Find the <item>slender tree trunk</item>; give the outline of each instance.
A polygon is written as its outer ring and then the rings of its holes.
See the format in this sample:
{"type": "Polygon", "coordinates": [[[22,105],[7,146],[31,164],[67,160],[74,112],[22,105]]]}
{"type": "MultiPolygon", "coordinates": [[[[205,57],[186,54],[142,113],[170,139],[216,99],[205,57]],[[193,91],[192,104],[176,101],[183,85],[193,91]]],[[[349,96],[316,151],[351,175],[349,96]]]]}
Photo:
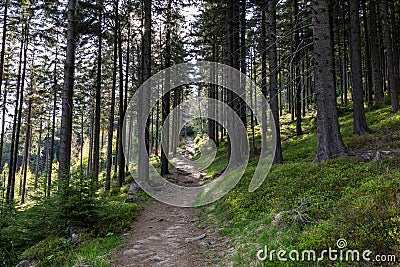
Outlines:
{"type": "Polygon", "coordinates": [[[112,153],[113,143],[114,121],[115,92],[116,88],[117,68],[118,47],[117,46],[118,42],[117,37],[118,39],[117,32],[117,25],[115,25],[114,34],[113,68],[112,82],[111,101],[111,107],[109,120],[108,137],[107,153],[106,168],[106,183],[105,190],[110,190],[111,178],[111,172],[113,155],[112,153]]]}
{"type": "Polygon", "coordinates": [[[38,189],[37,188],[38,181],[40,169],[41,162],[41,158],[40,153],[41,155],[42,136],[42,119],[40,119],[39,134],[37,146],[36,161],[35,175],[34,184],[34,190],[38,189]]]}
{"type": "MultiPolygon", "coordinates": [[[[125,70],[125,88],[124,107],[124,114],[125,116],[128,105],[128,97],[129,81],[130,61],[130,50],[131,42],[130,44],[131,26],[129,22],[128,21],[128,26],[127,45],[127,52],[125,70]]],[[[129,139],[130,141],[131,133],[131,128],[130,125],[128,129],[129,133],[129,139]]],[[[126,162],[125,167],[125,172],[128,172],[128,162],[126,162]]],[[[129,159],[129,151],[130,149],[129,148],[127,152],[128,154],[126,158],[129,159]]],[[[121,140],[124,142],[125,142],[125,140],[121,140]]]]}
{"type": "Polygon", "coordinates": [[[240,0],[240,13],[239,11],[240,18],[240,24],[238,21],[238,32],[240,29],[240,71],[244,74],[242,79],[240,82],[241,84],[240,89],[241,97],[238,99],[239,103],[239,117],[241,118],[242,122],[246,127],[247,123],[247,115],[246,104],[244,100],[246,97],[246,80],[244,75],[248,74],[247,73],[247,61],[246,63],[247,51],[246,39],[247,23],[246,19],[247,9],[247,0],[240,0]]]}
{"type": "MultiPolygon", "coordinates": [[[[9,161],[10,159],[9,165],[6,194],[6,203],[11,203],[14,199],[15,181],[15,177],[14,170],[12,166],[14,166],[14,156],[16,130],[17,120],[18,109],[20,97],[21,71],[22,73],[22,59],[24,47],[24,37],[21,40],[20,46],[19,59],[17,87],[16,90],[15,105],[13,121],[10,152],[9,161]]],[[[22,36],[24,36],[24,28],[22,36]]]]}
{"type": "Polygon", "coordinates": [[[58,177],[58,191],[62,193],[68,188],[69,184],[71,153],[72,129],[73,102],[74,86],[75,62],[76,39],[75,24],[75,0],[69,0],[68,3],[67,18],[68,22],[67,33],[67,46],[65,66],[63,91],[62,98],[62,111],[61,120],[60,143],[59,168],[58,177]]]}
{"type": "Polygon", "coordinates": [[[396,87],[395,68],[394,64],[399,64],[394,62],[393,46],[392,39],[392,34],[390,28],[388,4],[388,0],[383,0],[383,17],[384,23],[385,41],[387,53],[387,62],[388,74],[389,84],[391,99],[392,109],[392,113],[397,113],[399,107],[397,89],[396,87]]]}
{"type": "Polygon", "coordinates": [[[370,27],[371,49],[371,59],[372,73],[374,89],[374,100],[375,104],[379,104],[383,99],[384,95],[383,90],[383,85],[382,70],[380,54],[380,44],[381,40],[378,34],[376,2],[375,0],[370,0],[369,6],[370,14],[369,18],[370,22],[370,27]]]}
{"type": "Polygon", "coordinates": [[[371,67],[372,69],[371,56],[370,49],[371,49],[369,29],[368,21],[367,16],[367,10],[365,0],[362,0],[363,19],[365,47],[365,74],[366,72],[365,78],[366,78],[365,82],[366,86],[367,98],[368,105],[372,105],[373,103],[373,89],[372,78],[372,74],[371,67]]]}
{"type": "MultiPolygon", "coordinates": [[[[58,46],[56,46],[55,63],[54,69],[53,72],[53,105],[52,116],[51,137],[51,141],[49,152],[49,167],[48,167],[46,176],[47,182],[47,196],[49,197],[51,193],[52,177],[52,169],[53,169],[52,165],[54,157],[55,132],[56,117],[57,103],[58,81],[57,76],[58,54],[58,46]]],[[[57,34],[57,38],[58,40],[58,36],[57,34]]]]}
{"type": "MultiPolygon", "coordinates": [[[[144,0],[144,32],[142,42],[142,77],[141,82],[143,83],[150,78],[151,74],[151,41],[152,36],[151,32],[152,18],[151,10],[152,0],[144,0]]],[[[139,153],[138,166],[138,174],[144,179],[149,179],[149,159],[147,155],[148,149],[149,134],[148,127],[146,127],[143,137],[143,131],[139,130],[138,134],[139,140],[145,140],[145,146],[143,146],[143,142],[139,142],[138,153],[139,153]]],[[[149,90],[141,90],[139,93],[139,108],[138,125],[143,119],[147,120],[147,116],[143,111],[145,108],[150,106],[150,94],[149,90]]]]}
{"type": "MultiPolygon", "coordinates": [[[[94,123],[95,117],[95,112],[92,107],[90,107],[91,111],[90,110],[89,120],[90,124],[89,143],[89,152],[86,171],[86,177],[90,177],[93,172],[93,165],[94,143],[94,127],[95,121],[94,123]]],[[[92,179],[92,186],[94,186],[93,176],[92,179]]]]}
{"type": "Polygon", "coordinates": [[[351,58],[352,80],[352,90],[354,121],[354,134],[359,135],[367,134],[370,131],[367,126],[365,114],[364,103],[364,98],[362,82],[362,67],[361,44],[360,24],[359,13],[360,4],[359,0],[350,0],[350,26],[351,30],[350,39],[351,58]]]}
{"type": "Polygon", "coordinates": [[[98,23],[99,23],[97,40],[98,38],[97,63],[96,86],[95,114],[94,125],[93,148],[93,168],[91,176],[95,188],[98,188],[99,165],[100,161],[100,131],[101,109],[101,96],[102,64],[102,34],[103,4],[102,0],[97,0],[98,10],[98,23]]]}
{"type": "Polygon", "coordinates": [[[398,25],[400,25],[396,23],[396,15],[399,13],[396,13],[396,8],[397,4],[395,7],[394,1],[389,1],[391,2],[388,2],[390,10],[391,32],[392,30],[392,41],[393,45],[392,47],[393,51],[394,73],[396,87],[397,97],[400,95],[400,73],[399,56],[400,58],[399,51],[400,39],[399,35],[400,33],[398,29],[398,25]]]}
{"type": "MultiPolygon", "coordinates": [[[[2,130],[0,138],[0,174],[3,169],[2,158],[3,160],[3,148],[4,142],[5,126],[6,112],[7,94],[7,82],[3,93],[3,98],[2,113],[2,117],[1,128],[2,130]]],[[[5,186],[4,184],[3,182],[3,186],[5,186]]]]}
{"type": "Polygon", "coordinates": [[[28,107],[26,135],[24,151],[23,172],[23,179],[21,197],[21,204],[25,203],[26,192],[27,174],[29,168],[30,156],[31,135],[31,123],[32,103],[32,99],[28,99],[28,107]]]}
{"type": "Polygon", "coordinates": [[[281,144],[280,128],[279,115],[278,95],[277,72],[277,55],[276,32],[276,0],[268,0],[269,22],[269,67],[270,89],[270,101],[271,109],[275,123],[275,142],[276,148],[273,163],[278,164],[283,163],[283,160],[281,144]]]}
{"type": "Polygon", "coordinates": [[[294,44],[295,50],[294,60],[295,72],[296,95],[296,135],[299,136],[303,135],[302,125],[301,127],[302,117],[301,109],[302,103],[301,94],[302,90],[301,86],[300,67],[300,61],[301,57],[300,52],[300,36],[299,13],[298,0],[293,0],[293,8],[295,28],[294,44]]]}
{"type": "MultiPolygon", "coordinates": [[[[83,180],[83,156],[84,138],[84,111],[83,113],[84,108],[83,106],[83,110],[81,112],[81,127],[80,136],[81,140],[80,149],[80,184],[82,188],[83,180]]],[[[90,159],[88,162],[88,165],[90,165],[90,159]]]]}
{"type": "MultiPolygon", "coordinates": [[[[7,32],[8,12],[8,10],[9,0],[6,0],[4,3],[4,12],[3,21],[2,38],[2,42],[0,54],[0,94],[1,96],[1,91],[3,80],[4,67],[5,55],[5,49],[7,32]]],[[[1,165],[1,160],[0,163],[1,165]]]]}
{"type": "MultiPolygon", "coordinates": [[[[215,81],[216,77],[215,68],[211,68],[210,71],[210,84],[208,87],[208,96],[211,100],[216,98],[216,86],[215,81]]],[[[209,118],[208,121],[208,133],[209,139],[216,143],[216,121],[213,119],[209,118]]],[[[215,114],[216,108],[212,101],[209,101],[208,106],[209,117],[215,117],[215,114]]],[[[212,45],[212,49],[211,62],[215,62],[216,45],[214,42],[212,45]]]]}
{"type": "MultiPolygon", "coordinates": [[[[167,69],[165,76],[164,85],[164,92],[169,92],[163,94],[162,101],[162,118],[163,128],[167,128],[167,131],[162,132],[169,132],[169,123],[167,120],[170,110],[170,74],[167,69]]],[[[168,69],[171,65],[171,28],[172,24],[171,17],[171,10],[172,0],[168,0],[167,14],[166,37],[165,60],[165,68],[168,69]]],[[[161,156],[161,175],[164,176],[169,173],[168,159],[167,156],[169,152],[169,137],[167,133],[165,136],[164,134],[162,139],[161,156]]]]}
{"type": "Polygon", "coordinates": [[[344,85],[343,83],[342,87],[344,91],[344,103],[346,107],[348,103],[348,86],[349,88],[348,79],[348,38],[347,34],[346,17],[345,8],[343,8],[343,10],[342,19],[344,23],[343,36],[343,70],[342,68],[343,74],[343,79],[344,85]]]}
{"type": "MultiPolygon", "coordinates": [[[[267,45],[268,47],[267,38],[267,32],[266,28],[267,20],[266,22],[267,14],[267,10],[263,9],[262,13],[261,22],[261,46],[262,50],[261,55],[261,90],[264,97],[267,98],[268,94],[267,85],[267,45]]],[[[261,112],[262,112],[262,145],[265,150],[267,143],[267,138],[266,140],[267,132],[267,111],[265,106],[263,105],[261,112]]],[[[254,79],[256,83],[256,68],[254,68],[254,79]]],[[[255,92],[255,104],[256,102],[256,96],[257,92],[255,92]]]]}
{"type": "Polygon", "coordinates": [[[17,163],[19,146],[19,139],[21,124],[23,103],[24,89],[24,85],[26,70],[26,66],[27,62],[26,58],[27,52],[27,45],[28,25],[23,30],[23,36],[21,41],[20,60],[17,85],[16,103],[14,117],[13,133],[11,145],[10,158],[9,174],[7,192],[7,203],[14,201],[15,181],[15,176],[17,167],[17,163]],[[21,67],[22,69],[22,76],[21,73],[21,67]],[[24,59],[23,64],[21,63],[24,59]]]}
{"type": "MultiPolygon", "coordinates": [[[[123,40],[122,39],[121,26],[119,14],[117,9],[117,15],[118,37],[119,63],[119,113],[118,128],[119,132],[118,141],[118,155],[117,153],[119,167],[118,178],[118,186],[121,188],[125,181],[125,158],[123,152],[123,134],[124,128],[123,130],[124,110],[125,110],[124,105],[124,86],[123,65],[122,44],[123,40]]],[[[117,1],[117,8],[118,6],[118,0],[117,1]]]]}
{"type": "Polygon", "coordinates": [[[328,0],[312,0],[314,52],[315,60],[315,90],[318,110],[317,119],[317,127],[318,149],[317,155],[315,161],[322,161],[339,156],[344,155],[347,151],[341,136],[338,120],[335,87],[334,85],[335,81],[332,71],[333,67],[331,34],[330,36],[329,6],[328,0]]]}

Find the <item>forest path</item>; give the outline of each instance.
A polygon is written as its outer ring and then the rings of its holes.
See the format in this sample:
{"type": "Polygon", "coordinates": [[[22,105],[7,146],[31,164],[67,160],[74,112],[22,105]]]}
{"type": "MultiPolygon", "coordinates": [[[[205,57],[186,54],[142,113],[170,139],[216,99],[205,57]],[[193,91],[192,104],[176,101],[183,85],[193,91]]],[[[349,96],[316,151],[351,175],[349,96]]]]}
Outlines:
{"type": "MultiPolygon", "coordinates": [[[[195,209],[191,208],[182,208],[168,205],[152,199],[147,204],[143,211],[139,214],[137,221],[133,224],[132,231],[123,235],[122,248],[115,253],[110,264],[113,267],[142,267],[157,266],[168,267],[172,266],[185,267],[192,267],[213,266],[209,256],[212,250],[216,251],[220,251],[221,244],[218,240],[217,233],[210,229],[199,229],[196,225],[197,218],[195,209]],[[200,256],[201,253],[208,255],[206,259],[200,256]]],[[[184,166],[177,164],[178,168],[171,168],[170,171],[169,179],[180,185],[191,186],[196,186],[200,185],[200,172],[189,173],[191,166],[187,166],[187,161],[184,166]]],[[[184,148],[183,154],[188,158],[194,155],[194,148],[192,140],[190,138],[184,148]]]]}

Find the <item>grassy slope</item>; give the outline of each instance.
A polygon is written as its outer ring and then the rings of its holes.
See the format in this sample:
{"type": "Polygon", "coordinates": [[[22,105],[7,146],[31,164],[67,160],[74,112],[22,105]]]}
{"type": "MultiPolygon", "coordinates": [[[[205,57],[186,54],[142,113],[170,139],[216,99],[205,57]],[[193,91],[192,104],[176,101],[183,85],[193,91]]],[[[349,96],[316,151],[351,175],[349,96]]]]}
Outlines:
{"type": "MultiPolygon", "coordinates": [[[[292,249],[311,249],[321,251],[330,247],[335,248],[338,239],[343,238],[347,240],[349,249],[371,250],[375,253],[400,255],[400,213],[396,195],[400,189],[400,158],[385,159],[375,162],[365,162],[358,158],[346,156],[320,164],[312,162],[316,152],[317,142],[314,116],[310,116],[302,123],[306,134],[300,137],[291,137],[295,135],[295,124],[283,124],[282,131],[283,138],[290,137],[283,145],[285,164],[273,166],[265,182],[255,193],[248,193],[248,186],[257,163],[256,158],[251,159],[245,174],[234,190],[221,200],[202,209],[200,221],[218,224],[223,230],[222,235],[230,238],[236,251],[233,261],[235,266],[311,266],[306,263],[259,262],[256,258],[256,252],[267,245],[269,250],[283,248],[288,251],[292,249]],[[302,207],[300,202],[306,202],[302,207]]],[[[382,149],[400,150],[400,115],[392,115],[389,107],[377,110],[369,111],[367,115],[368,124],[376,133],[358,137],[352,135],[352,115],[344,110],[340,120],[342,133],[345,143],[355,151],[362,151],[382,149]]],[[[218,160],[208,168],[210,174],[219,173],[227,161],[225,148],[218,152],[218,160]]],[[[333,265],[330,261],[318,266],[333,265]]],[[[335,263],[339,266],[348,266],[344,263],[335,263]]],[[[357,266],[353,261],[350,266],[357,266]]],[[[360,266],[366,266],[364,261],[360,266]]]]}

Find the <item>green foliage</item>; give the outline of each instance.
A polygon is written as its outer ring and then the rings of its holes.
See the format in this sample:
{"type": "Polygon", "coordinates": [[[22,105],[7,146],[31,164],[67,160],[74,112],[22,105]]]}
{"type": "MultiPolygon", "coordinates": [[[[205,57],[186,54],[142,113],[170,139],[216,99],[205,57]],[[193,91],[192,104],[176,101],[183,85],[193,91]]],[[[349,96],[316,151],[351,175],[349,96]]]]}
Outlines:
{"type": "MultiPolygon", "coordinates": [[[[224,229],[221,235],[230,239],[235,252],[231,259],[236,266],[313,266],[308,262],[259,262],[256,257],[257,251],[267,246],[270,251],[282,248],[288,251],[295,249],[300,251],[310,249],[321,251],[330,247],[335,249],[337,240],[343,238],[347,240],[349,249],[370,250],[375,254],[400,256],[400,214],[398,195],[400,191],[400,169],[400,159],[396,156],[382,159],[376,162],[367,162],[357,157],[346,156],[319,164],[312,161],[317,149],[317,140],[313,125],[304,127],[309,133],[299,137],[292,137],[283,143],[285,164],[273,166],[262,186],[254,193],[248,193],[248,186],[257,163],[256,157],[251,158],[243,178],[231,192],[223,198],[201,210],[200,221],[215,224],[224,229]]],[[[391,114],[389,106],[379,110],[373,109],[367,113],[367,120],[375,133],[363,136],[353,137],[352,116],[347,109],[342,109],[341,128],[346,144],[354,151],[373,151],[381,148],[398,150],[398,132],[400,128],[400,116],[391,114]]],[[[224,170],[215,161],[207,170],[217,172],[224,170]]],[[[293,130],[291,123],[284,127],[284,135],[290,137],[293,130]]],[[[364,266],[365,262],[352,262],[350,266],[364,266]]],[[[220,148],[217,154],[227,161],[221,152],[226,148],[220,148]]],[[[319,266],[326,266],[333,263],[324,262],[319,266]]],[[[336,266],[349,266],[338,262],[336,266]]]]}
{"type": "Polygon", "coordinates": [[[64,254],[69,250],[72,249],[73,245],[70,239],[66,239],[62,237],[57,237],[51,236],[39,242],[22,253],[20,257],[22,259],[26,259],[35,260],[37,266],[62,266],[65,262],[64,254]]]}
{"type": "Polygon", "coordinates": [[[91,242],[92,246],[99,247],[98,253],[102,255],[111,248],[105,245],[113,240],[111,236],[122,233],[128,229],[140,209],[139,205],[131,203],[123,203],[124,195],[120,195],[120,190],[113,196],[95,194],[88,180],[79,180],[72,183],[62,196],[56,194],[49,198],[39,201],[34,205],[25,209],[8,208],[4,210],[0,217],[0,258],[1,266],[15,266],[18,260],[27,259],[38,260],[37,266],[63,266],[69,261],[71,266],[75,263],[87,258],[92,259],[97,252],[93,252],[90,257],[84,255],[90,253],[88,249],[82,251],[82,245],[86,245],[91,242]],[[77,244],[72,244],[71,239],[66,235],[69,227],[81,228],[87,234],[81,234],[77,244]]]}
{"type": "Polygon", "coordinates": [[[132,223],[141,207],[136,204],[132,203],[121,204],[121,201],[111,200],[104,200],[99,203],[96,211],[97,215],[97,220],[93,224],[93,229],[97,236],[105,236],[111,233],[121,233],[129,228],[132,223]]]}
{"type": "Polygon", "coordinates": [[[82,236],[78,244],[73,244],[70,239],[66,239],[61,237],[49,237],[43,240],[26,250],[21,256],[21,258],[35,260],[35,267],[60,266],[80,266],[84,265],[101,266],[108,266],[107,261],[107,257],[109,256],[109,252],[113,249],[120,240],[120,236],[111,234],[103,238],[93,238],[89,236],[82,236]]]}

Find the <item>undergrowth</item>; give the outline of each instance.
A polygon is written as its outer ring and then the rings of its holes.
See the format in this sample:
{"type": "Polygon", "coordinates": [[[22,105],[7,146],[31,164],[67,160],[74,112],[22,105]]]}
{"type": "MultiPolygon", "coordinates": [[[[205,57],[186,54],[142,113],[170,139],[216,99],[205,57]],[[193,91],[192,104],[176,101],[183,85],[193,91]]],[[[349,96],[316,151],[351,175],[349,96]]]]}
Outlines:
{"type": "MultiPolygon", "coordinates": [[[[322,262],[306,261],[278,261],[275,253],[274,260],[270,261],[268,256],[264,262],[257,258],[257,252],[266,248],[269,252],[283,250],[288,252],[292,250],[314,250],[318,253],[328,248],[337,249],[337,241],[344,238],[347,242],[347,249],[363,251],[369,250],[373,251],[372,260],[377,255],[395,255],[399,261],[400,253],[400,201],[399,197],[400,187],[400,160],[398,156],[389,157],[373,162],[368,162],[359,157],[346,156],[318,164],[313,162],[317,148],[315,120],[312,116],[303,121],[303,130],[307,133],[302,136],[294,137],[295,124],[283,121],[282,134],[285,139],[283,146],[285,164],[273,166],[262,186],[252,194],[247,191],[250,181],[257,164],[257,157],[252,157],[242,179],[230,193],[220,200],[201,209],[199,222],[223,229],[221,235],[231,240],[230,245],[236,250],[231,260],[234,266],[373,266],[377,262],[353,261],[329,261],[327,256],[322,262]]],[[[343,110],[340,120],[342,134],[347,147],[358,153],[368,152],[375,153],[378,149],[399,152],[400,115],[391,115],[389,106],[379,109],[372,109],[367,112],[367,120],[374,133],[363,136],[354,136],[351,110],[343,110]]],[[[221,147],[217,153],[218,159],[207,170],[211,174],[223,171],[223,162],[227,163],[226,147],[221,147]]],[[[389,266],[381,263],[377,266],[389,266]]]]}
{"type": "MultiPolygon", "coordinates": [[[[20,260],[30,260],[35,262],[35,267],[56,266],[81,266],[85,265],[98,266],[107,266],[107,259],[109,251],[114,248],[120,238],[120,234],[128,230],[142,206],[134,203],[125,203],[127,187],[115,188],[109,192],[96,193],[88,185],[72,185],[67,193],[67,200],[61,202],[59,196],[55,195],[49,198],[41,198],[36,200],[35,204],[29,207],[9,207],[2,212],[0,223],[0,266],[15,266],[20,260]],[[67,229],[74,229],[80,237],[74,241],[67,229]]],[[[148,199],[144,193],[138,193],[137,201],[148,199]]]]}

